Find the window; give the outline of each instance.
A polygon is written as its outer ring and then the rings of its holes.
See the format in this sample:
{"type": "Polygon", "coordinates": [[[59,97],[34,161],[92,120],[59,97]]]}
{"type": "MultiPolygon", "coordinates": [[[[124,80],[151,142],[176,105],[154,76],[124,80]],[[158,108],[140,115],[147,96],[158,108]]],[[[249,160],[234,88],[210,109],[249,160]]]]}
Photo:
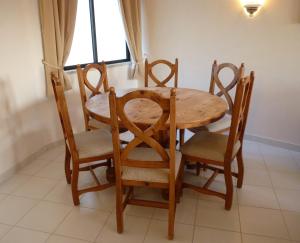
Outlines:
{"type": "Polygon", "coordinates": [[[88,63],[96,63],[104,61],[108,64],[130,61],[130,56],[126,41],[123,23],[117,0],[78,0],[77,13],[74,34],[72,45],[69,56],[64,69],[67,70],[75,69],[77,64],[85,65],[88,63]]]}

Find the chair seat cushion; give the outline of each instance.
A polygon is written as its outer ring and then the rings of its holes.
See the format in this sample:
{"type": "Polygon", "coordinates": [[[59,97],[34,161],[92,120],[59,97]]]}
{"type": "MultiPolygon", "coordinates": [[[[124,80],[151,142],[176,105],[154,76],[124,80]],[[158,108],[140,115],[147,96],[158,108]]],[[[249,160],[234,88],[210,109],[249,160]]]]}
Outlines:
{"type": "Polygon", "coordinates": [[[209,132],[220,132],[225,131],[230,129],[231,124],[231,120],[232,116],[227,114],[224,117],[217,121],[213,123],[207,125],[206,127],[209,132]]]}
{"type": "MultiPolygon", "coordinates": [[[[214,161],[223,162],[225,158],[225,155],[227,147],[228,136],[222,134],[216,133],[212,133],[205,131],[197,133],[193,136],[181,147],[181,151],[183,155],[194,157],[201,159],[213,160],[214,161]]],[[[234,146],[233,153],[232,157],[234,157],[238,151],[241,145],[239,140],[234,146]]]]}
{"type": "MultiPolygon", "coordinates": [[[[127,180],[144,181],[149,182],[168,183],[169,169],[161,168],[142,168],[123,166],[122,175],[122,179],[127,180]]],[[[162,160],[160,156],[154,149],[150,148],[136,148],[131,151],[128,157],[131,159],[139,160],[143,161],[147,160],[152,161],[160,161],[162,160]]],[[[182,155],[179,151],[175,151],[175,178],[177,178],[181,162],[182,155]]],[[[166,150],[168,154],[170,150],[166,150]]]]}
{"type": "Polygon", "coordinates": [[[88,124],[89,128],[96,129],[105,129],[109,131],[111,130],[111,125],[107,124],[104,123],[97,120],[93,118],[91,118],[88,122],[88,124]]]}
{"type": "Polygon", "coordinates": [[[231,123],[231,115],[226,114],[226,115],[219,120],[213,123],[209,124],[206,126],[191,128],[188,129],[194,133],[197,133],[202,131],[217,132],[222,132],[230,129],[231,123]]]}
{"type": "Polygon", "coordinates": [[[74,137],[78,152],[79,157],[80,159],[93,157],[100,156],[108,154],[113,153],[112,135],[111,134],[108,130],[104,129],[96,129],[98,130],[87,131],[76,134],[74,134],[74,137]]]}

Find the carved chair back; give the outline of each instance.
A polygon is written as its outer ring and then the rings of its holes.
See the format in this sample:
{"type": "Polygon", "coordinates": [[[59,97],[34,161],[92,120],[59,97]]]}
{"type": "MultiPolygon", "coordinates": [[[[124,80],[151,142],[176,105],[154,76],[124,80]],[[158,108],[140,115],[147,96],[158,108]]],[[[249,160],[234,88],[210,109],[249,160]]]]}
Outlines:
{"type": "Polygon", "coordinates": [[[254,72],[251,72],[249,76],[240,79],[237,85],[237,89],[234,103],[232,117],[232,121],[230,129],[226,153],[226,157],[231,160],[232,153],[234,149],[235,144],[239,141],[242,146],[244,134],[246,126],[248,115],[250,103],[252,92],[254,80],[254,72]]]}
{"type": "Polygon", "coordinates": [[[233,64],[229,63],[223,63],[218,65],[216,60],[215,60],[212,67],[211,79],[209,91],[211,94],[216,95],[220,97],[224,96],[228,104],[228,109],[227,113],[231,115],[232,115],[233,105],[233,99],[229,93],[236,85],[239,80],[243,77],[244,73],[244,64],[242,63],[240,67],[241,68],[239,68],[233,64]],[[227,68],[231,70],[233,70],[232,71],[234,75],[232,80],[228,85],[224,86],[224,84],[220,79],[219,75],[222,70],[227,68]],[[219,92],[215,93],[216,86],[219,90],[219,92]]]}
{"type": "Polygon", "coordinates": [[[112,121],[112,128],[116,174],[116,178],[120,178],[122,171],[122,166],[145,168],[169,168],[170,177],[172,177],[175,181],[175,155],[176,137],[175,106],[176,92],[174,88],[170,92],[170,98],[164,98],[152,91],[140,90],[130,92],[121,97],[117,97],[113,88],[111,88],[109,96],[111,117],[112,121]],[[161,109],[161,115],[154,124],[146,128],[142,128],[133,123],[126,114],[126,104],[135,99],[145,99],[156,103],[161,109]],[[154,153],[156,153],[160,156],[161,160],[157,161],[137,160],[130,158],[130,153],[140,145],[145,144],[149,147],[152,148],[154,153]],[[119,131],[119,122],[121,124],[134,134],[134,139],[129,142],[125,147],[120,148],[119,131]],[[166,129],[170,129],[170,149],[168,154],[164,147],[153,137],[160,131],[166,129]],[[170,124],[166,124],[168,120],[170,124]]]}
{"type": "Polygon", "coordinates": [[[154,61],[155,62],[149,63],[147,59],[145,61],[145,87],[148,87],[149,85],[149,76],[154,83],[155,83],[156,87],[166,87],[168,82],[174,77],[174,85],[173,87],[177,88],[178,86],[178,59],[176,58],[174,64],[166,60],[162,60],[162,59],[154,61]],[[169,70],[170,68],[170,73],[165,79],[161,80],[157,78],[157,77],[153,72],[154,67],[162,64],[168,66],[169,70]]]}
{"type": "Polygon", "coordinates": [[[87,97],[86,89],[88,89],[91,93],[89,96],[89,98],[102,93],[101,90],[103,86],[103,92],[108,92],[109,89],[108,82],[106,64],[103,62],[99,64],[90,64],[86,65],[83,69],[78,64],[77,67],[77,73],[80,91],[82,107],[84,115],[85,123],[87,129],[88,127],[88,123],[90,118],[87,111],[85,107],[85,104],[88,98],[87,97]],[[99,72],[100,76],[98,81],[97,81],[96,85],[94,85],[90,82],[88,78],[88,74],[90,70],[95,70],[99,72]]]}

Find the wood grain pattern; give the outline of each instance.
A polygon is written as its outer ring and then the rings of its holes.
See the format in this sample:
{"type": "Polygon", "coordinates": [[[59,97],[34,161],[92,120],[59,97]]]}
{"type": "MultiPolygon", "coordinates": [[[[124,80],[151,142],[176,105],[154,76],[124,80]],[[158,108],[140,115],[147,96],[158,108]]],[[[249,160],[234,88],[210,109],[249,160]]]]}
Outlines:
{"type": "Polygon", "coordinates": [[[232,205],[233,193],[233,183],[232,176],[237,177],[237,187],[241,188],[243,183],[244,169],[242,152],[243,146],[243,139],[248,116],[249,109],[253,86],[254,80],[254,72],[251,72],[250,76],[240,79],[237,84],[237,88],[232,112],[232,121],[228,137],[225,155],[223,161],[212,160],[208,158],[198,157],[185,153],[183,148],[182,152],[185,160],[197,164],[200,160],[203,167],[214,171],[214,172],[205,184],[200,187],[188,183],[184,183],[183,186],[205,194],[217,196],[225,199],[225,209],[230,210],[232,205]],[[214,191],[208,188],[218,173],[224,174],[226,189],[225,193],[214,191]],[[231,163],[235,158],[237,159],[238,169],[238,173],[232,172],[231,163]],[[238,141],[240,144],[239,150],[234,153],[234,147],[238,141]],[[224,168],[217,168],[212,165],[217,165],[224,168]]]}
{"type": "MultiPolygon", "coordinates": [[[[176,91],[176,128],[181,129],[206,125],[219,119],[224,115],[228,107],[225,101],[218,97],[202,91],[192,89],[178,88],[176,91]]],[[[126,104],[125,109],[126,114],[132,122],[140,126],[148,126],[154,123],[160,116],[161,110],[159,106],[150,100],[140,99],[130,101],[126,104]],[[145,109],[141,108],[148,107],[145,109]]],[[[107,94],[100,94],[93,97],[86,102],[86,108],[91,116],[96,119],[105,123],[110,124],[111,121],[110,116],[108,96],[107,94]]],[[[165,98],[170,98],[170,88],[152,87],[154,88],[144,88],[138,89],[120,90],[117,92],[117,96],[122,96],[129,92],[136,90],[148,90],[153,91],[165,98]]],[[[167,120],[167,127],[169,123],[167,120]]]]}
{"type": "MultiPolygon", "coordinates": [[[[123,233],[123,212],[128,204],[151,207],[165,208],[169,210],[168,225],[168,238],[173,240],[174,234],[174,226],[176,202],[176,194],[179,195],[182,187],[181,182],[183,171],[183,166],[180,167],[177,177],[175,175],[175,169],[176,125],[176,88],[169,90],[169,97],[163,97],[156,92],[149,90],[137,90],[125,93],[124,95],[117,98],[114,88],[111,87],[109,97],[110,111],[112,119],[112,129],[114,152],[114,159],[116,175],[116,204],[117,232],[123,233]],[[156,105],[161,111],[156,121],[148,127],[144,129],[137,127],[126,114],[126,105],[140,99],[144,101],[149,101],[156,105]],[[168,188],[168,203],[164,203],[134,198],[133,189],[138,186],[168,188]],[[135,178],[126,180],[121,176],[124,175],[124,165],[127,168],[141,168],[140,172],[153,168],[159,175],[160,169],[168,169],[167,177],[166,181],[160,182],[156,182],[146,178],[139,179],[135,178]],[[142,143],[146,144],[153,149],[153,153],[157,153],[162,159],[152,161],[141,157],[133,159],[128,155],[142,143]],[[169,153],[165,150],[165,148],[152,137],[165,127],[165,123],[170,119],[169,132],[170,136],[169,153]],[[119,136],[119,120],[129,131],[135,135],[135,138],[121,148],[119,136]],[[123,188],[127,186],[131,187],[124,200],[123,197],[123,188]]],[[[147,106],[140,106],[138,111],[147,110],[147,106]]]]}
{"type": "Polygon", "coordinates": [[[51,73],[51,80],[53,89],[58,112],[64,136],[65,148],[65,171],[67,183],[71,185],[73,201],[74,205],[79,205],[80,203],[79,196],[84,193],[94,191],[98,191],[103,190],[113,185],[112,183],[108,183],[100,184],[100,183],[95,175],[93,170],[101,166],[107,166],[109,169],[111,166],[111,160],[113,157],[113,153],[104,154],[100,154],[96,156],[90,157],[80,158],[77,146],[75,140],[67,105],[62,84],[60,80],[56,77],[54,73],[51,73]],[[79,188],[78,185],[79,173],[82,171],[90,171],[92,175],[96,182],[96,186],[92,186],[84,188],[79,188]],[[86,165],[90,162],[99,162],[92,165],[86,165]],[[106,162],[101,162],[102,160],[106,160],[106,162]],[[71,158],[72,160],[72,167],[71,164],[71,158]]]}

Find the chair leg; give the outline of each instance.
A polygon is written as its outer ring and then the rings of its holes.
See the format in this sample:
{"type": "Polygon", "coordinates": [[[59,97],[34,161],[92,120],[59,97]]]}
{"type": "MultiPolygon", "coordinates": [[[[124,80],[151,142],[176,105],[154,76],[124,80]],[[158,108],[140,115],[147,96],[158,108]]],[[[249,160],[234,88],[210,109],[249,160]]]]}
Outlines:
{"type": "Polygon", "coordinates": [[[233,195],[233,186],[232,175],[230,163],[227,162],[225,166],[224,167],[224,173],[226,188],[225,204],[225,208],[226,210],[230,210],[232,205],[233,195]]]}
{"type": "Polygon", "coordinates": [[[169,201],[168,224],[168,238],[169,240],[173,240],[174,236],[174,230],[175,212],[175,188],[172,186],[170,186],[169,193],[169,201]]]}
{"type": "Polygon", "coordinates": [[[72,194],[73,200],[74,205],[76,206],[80,204],[78,189],[78,185],[79,171],[79,165],[77,161],[73,161],[73,167],[71,181],[72,194]]]}
{"type": "Polygon", "coordinates": [[[180,147],[184,144],[184,142],[185,130],[184,129],[180,129],[179,131],[179,135],[180,147]]]}
{"type": "Polygon", "coordinates": [[[71,155],[67,145],[65,145],[65,174],[67,183],[70,184],[71,182],[71,169],[70,167],[71,155]]]}
{"type": "Polygon", "coordinates": [[[117,232],[122,234],[124,226],[123,219],[123,189],[121,184],[120,183],[116,183],[120,185],[116,185],[116,212],[117,228],[117,232]]]}
{"type": "Polygon", "coordinates": [[[240,149],[239,152],[238,152],[236,157],[238,166],[238,170],[237,187],[240,188],[241,188],[243,184],[244,172],[244,166],[242,153],[242,149],[240,149]]]}

